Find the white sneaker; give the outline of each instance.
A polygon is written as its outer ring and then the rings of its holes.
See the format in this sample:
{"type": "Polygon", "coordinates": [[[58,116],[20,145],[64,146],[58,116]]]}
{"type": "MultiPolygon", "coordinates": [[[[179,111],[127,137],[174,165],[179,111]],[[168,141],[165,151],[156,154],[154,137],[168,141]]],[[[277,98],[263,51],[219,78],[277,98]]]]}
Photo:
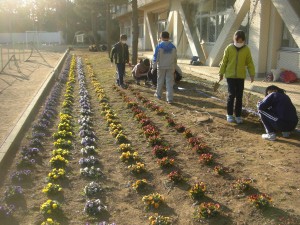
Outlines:
{"type": "Polygon", "coordinates": [[[158,93],[155,93],[154,96],[155,97],[160,100],[161,100],[161,97],[156,94],[158,93]]]}
{"type": "Polygon", "coordinates": [[[226,118],[227,118],[227,122],[232,123],[235,121],[233,116],[231,115],[227,115],[226,118]]]}
{"type": "Polygon", "coordinates": [[[282,136],[285,138],[288,138],[290,136],[290,132],[282,132],[282,136]]]}
{"type": "Polygon", "coordinates": [[[276,140],[276,134],[274,133],[269,133],[265,134],[262,134],[262,138],[266,140],[272,141],[276,140]]]}
{"type": "Polygon", "coordinates": [[[243,123],[243,121],[242,117],[236,117],[235,120],[237,124],[239,124],[243,123]]]}

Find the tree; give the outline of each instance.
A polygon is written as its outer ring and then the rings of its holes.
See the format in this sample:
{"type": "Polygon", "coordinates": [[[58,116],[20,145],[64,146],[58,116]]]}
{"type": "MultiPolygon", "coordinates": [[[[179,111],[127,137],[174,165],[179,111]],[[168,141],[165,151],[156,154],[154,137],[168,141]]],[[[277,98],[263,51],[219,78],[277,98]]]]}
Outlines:
{"type": "Polygon", "coordinates": [[[131,1],[132,7],[132,22],[133,26],[132,39],[132,64],[137,64],[138,50],[138,41],[139,33],[138,16],[138,7],[137,0],[133,0],[131,1]]]}

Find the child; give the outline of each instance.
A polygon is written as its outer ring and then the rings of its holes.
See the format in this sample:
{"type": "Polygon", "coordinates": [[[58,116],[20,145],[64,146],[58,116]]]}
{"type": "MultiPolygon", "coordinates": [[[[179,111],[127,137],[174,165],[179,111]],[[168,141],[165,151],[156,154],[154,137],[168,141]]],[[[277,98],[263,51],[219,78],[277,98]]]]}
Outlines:
{"type": "Polygon", "coordinates": [[[266,131],[266,134],[262,134],[262,138],[267,140],[274,141],[276,137],[275,131],[281,131],[284,138],[285,137],[289,137],[290,131],[294,130],[298,123],[298,119],[296,110],[289,97],[286,95],[284,90],[276,86],[273,85],[266,88],[265,98],[257,104],[259,114],[266,131]]]}
{"type": "Polygon", "coordinates": [[[156,68],[157,70],[157,85],[156,92],[154,95],[157,99],[161,99],[163,90],[164,83],[166,83],[166,98],[168,103],[172,105],[174,95],[173,90],[175,69],[177,64],[177,52],[176,48],[173,43],[169,42],[170,35],[166,30],[161,33],[161,41],[156,47],[153,57],[153,67],[151,72],[153,73],[156,68]]]}
{"type": "Polygon", "coordinates": [[[140,80],[144,80],[146,85],[147,83],[148,77],[148,73],[150,69],[150,60],[148,59],[143,59],[145,60],[140,60],[140,62],[134,67],[132,71],[132,75],[135,79],[137,84],[140,85],[140,80]]]}
{"type": "Polygon", "coordinates": [[[120,41],[114,45],[112,49],[110,54],[110,58],[111,62],[115,61],[117,72],[117,84],[123,88],[125,88],[124,81],[125,69],[125,65],[127,62],[130,66],[129,59],[129,53],[128,46],[126,43],[127,39],[127,35],[123,34],[120,37],[120,41]]]}
{"type": "Polygon", "coordinates": [[[234,43],[227,46],[224,52],[223,58],[220,67],[219,73],[220,81],[223,79],[224,73],[228,84],[227,116],[227,121],[231,123],[235,121],[239,124],[243,122],[241,117],[242,109],[242,104],[244,85],[244,81],[246,77],[246,66],[250,75],[251,82],[253,82],[255,74],[255,69],[249,47],[245,43],[245,34],[241,29],[235,32],[233,39],[234,43]],[[235,113],[235,117],[234,119],[233,113],[235,113]],[[233,107],[235,102],[235,108],[233,107]]]}

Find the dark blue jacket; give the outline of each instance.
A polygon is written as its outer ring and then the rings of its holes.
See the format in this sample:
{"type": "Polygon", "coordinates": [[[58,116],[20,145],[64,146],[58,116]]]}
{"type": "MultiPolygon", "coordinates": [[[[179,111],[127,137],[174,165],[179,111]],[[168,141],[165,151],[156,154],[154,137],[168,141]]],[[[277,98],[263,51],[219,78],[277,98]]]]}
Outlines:
{"type": "Polygon", "coordinates": [[[262,111],[266,112],[274,117],[275,118],[269,118],[275,121],[279,120],[282,121],[289,123],[298,123],[298,119],[296,109],[292,103],[289,97],[285,94],[280,93],[276,92],[273,92],[265,97],[262,101],[258,103],[258,109],[260,112],[262,111]]]}
{"type": "Polygon", "coordinates": [[[124,64],[129,62],[129,53],[128,46],[127,44],[123,44],[120,42],[119,42],[115,44],[111,50],[110,57],[111,62],[115,61],[115,64],[124,63],[124,64]]]}

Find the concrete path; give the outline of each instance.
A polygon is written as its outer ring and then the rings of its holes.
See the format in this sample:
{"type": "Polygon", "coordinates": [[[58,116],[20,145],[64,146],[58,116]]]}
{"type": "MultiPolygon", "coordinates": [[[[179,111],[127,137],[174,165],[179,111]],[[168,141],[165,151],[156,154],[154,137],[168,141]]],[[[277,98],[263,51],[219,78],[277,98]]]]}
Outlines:
{"type": "Polygon", "coordinates": [[[0,75],[0,149],[1,149],[4,143],[28,107],[43,85],[47,80],[60,60],[64,53],[63,52],[59,53],[47,52],[41,52],[42,57],[37,52],[33,52],[32,56],[25,62],[18,62],[19,68],[13,63],[3,71],[0,75]]]}

